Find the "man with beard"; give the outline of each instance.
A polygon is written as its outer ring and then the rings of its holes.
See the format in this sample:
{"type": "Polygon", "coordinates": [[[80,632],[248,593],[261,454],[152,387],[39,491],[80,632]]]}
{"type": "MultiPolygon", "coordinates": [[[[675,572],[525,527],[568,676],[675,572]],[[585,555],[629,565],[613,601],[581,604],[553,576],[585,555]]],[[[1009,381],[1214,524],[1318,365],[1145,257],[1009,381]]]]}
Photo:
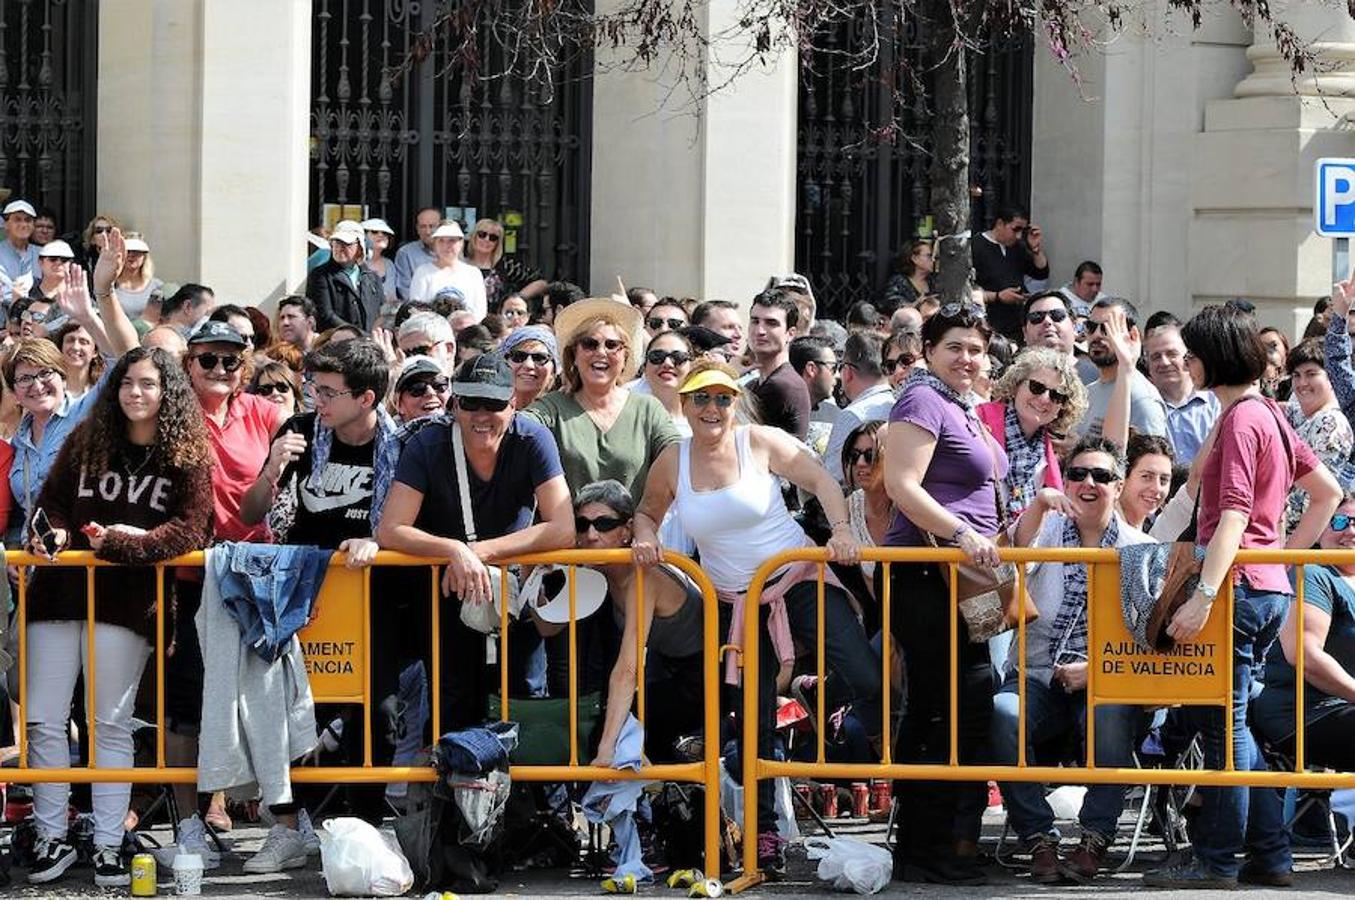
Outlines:
{"type": "Polygon", "coordinates": [[[1130,427],[1139,433],[1156,435],[1169,438],[1166,405],[1157,390],[1147,378],[1134,368],[1122,374],[1115,352],[1110,343],[1107,326],[1116,308],[1123,312],[1128,329],[1127,338],[1133,358],[1141,356],[1142,336],[1138,324],[1138,312],[1132,303],[1122,298],[1103,298],[1093,306],[1087,324],[1089,358],[1099,369],[1099,379],[1088,386],[1089,406],[1087,414],[1074,430],[1080,435],[1094,437],[1101,436],[1108,406],[1118,377],[1126,376],[1131,379],[1129,421],[1130,427]]]}

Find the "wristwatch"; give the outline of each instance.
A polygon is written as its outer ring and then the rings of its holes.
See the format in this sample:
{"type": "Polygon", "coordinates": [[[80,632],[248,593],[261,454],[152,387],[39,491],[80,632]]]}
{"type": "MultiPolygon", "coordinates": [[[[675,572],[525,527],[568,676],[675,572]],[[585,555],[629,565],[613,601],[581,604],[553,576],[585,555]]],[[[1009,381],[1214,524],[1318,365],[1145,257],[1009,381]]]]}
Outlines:
{"type": "Polygon", "coordinates": [[[1202,580],[1197,583],[1196,590],[1208,601],[1212,603],[1216,598],[1218,593],[1218,588],[1211,587],[1202,580]]]}

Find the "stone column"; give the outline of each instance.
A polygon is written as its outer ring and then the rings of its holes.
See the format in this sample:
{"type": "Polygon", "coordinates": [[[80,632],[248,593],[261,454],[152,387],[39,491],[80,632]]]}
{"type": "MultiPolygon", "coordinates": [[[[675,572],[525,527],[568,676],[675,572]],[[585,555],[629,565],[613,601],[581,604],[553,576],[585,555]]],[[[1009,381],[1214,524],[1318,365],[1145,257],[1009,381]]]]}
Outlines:
{"type": "Polygon", "coordinates": [[[196,281],[213,287],[221,300],[250,306],[273,301],[304,282],[308,207],[308,139],[311,3],[307,0],[108,0],[100,5],[100,34],[98,207],[146,234],[160,278],[176,282],[196,281]]]}
{"type": "MultiPolygon", "coordinates": [[[[610,71],[611,58],[599,51],[594,91],[591,227],[591,286],[594,294],[615,291],[619,274],[628,286],[645,285],[667,295],[729,299],[746,305],[771,273],[792,271],[794,256],[796,133],[798,86],[795,60],[787,54],[774,65],[745,73],[718,93],[690,104],[685,87],[667,82],[661,62],[646,72],[610,71]]],[[[735,0],[713,0],[705,9],[707,33],[717,33],[732,25],[739,8],[735,0]]],[[[709,75],[712,83],[720,82],[722,71],[716,64],[709,75]]]]}
{"type": "Polygon", "coordinates": [[[1268,28],[1259,24],[1247,57],[1254,70],[1237,84],[1233,97],[1208,103],[1203,130],[1194,147],[1191,296],[1195,306],[1240,295],[1256,302],[1261,320],[1298,337],[1309,319],[1314,301],[1331,290],[1331,241],[1313,234],[1313,161],[1324,156],[1355,156],[1355,137],[1350,132],[1350,120],[1355,114],[1355,25],[1343,4],[1293,2],[1273,4],[1275,18],[1287,24],[1319,53],[1319,68],[1293,80],[1268,28]]]}

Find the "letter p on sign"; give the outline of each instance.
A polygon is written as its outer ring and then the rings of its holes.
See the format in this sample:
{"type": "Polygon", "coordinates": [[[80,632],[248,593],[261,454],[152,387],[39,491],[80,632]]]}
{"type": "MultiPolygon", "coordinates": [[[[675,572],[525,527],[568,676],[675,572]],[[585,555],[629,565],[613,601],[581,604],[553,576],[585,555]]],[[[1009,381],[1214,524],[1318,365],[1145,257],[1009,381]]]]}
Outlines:
{"type": "Polygon", "coordinates": [[[1314,207],[1315,229],[1317,234],[1327,237],[1355,237],[1355,159],[1324,158],[1317,160],[1315,168],[1315,183],[1316,191],[1314,207]]]}

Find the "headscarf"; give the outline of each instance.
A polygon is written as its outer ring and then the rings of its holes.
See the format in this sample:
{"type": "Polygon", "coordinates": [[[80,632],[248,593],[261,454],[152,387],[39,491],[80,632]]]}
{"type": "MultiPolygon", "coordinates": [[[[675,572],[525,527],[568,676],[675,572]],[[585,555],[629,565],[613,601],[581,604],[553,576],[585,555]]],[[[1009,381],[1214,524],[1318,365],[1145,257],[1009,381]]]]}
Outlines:
{"type": "Polygon", "coordinates": [[[557,371],[560,367],[560,358],[557,339],[554,334],[548,327],[541,325],[528,325],[514,330],[504,337],[499,346],[499,352],[505,356],[514,348],[523,343],[531,341],[538,341],[546,346],[551,355],[557,371]]]}

